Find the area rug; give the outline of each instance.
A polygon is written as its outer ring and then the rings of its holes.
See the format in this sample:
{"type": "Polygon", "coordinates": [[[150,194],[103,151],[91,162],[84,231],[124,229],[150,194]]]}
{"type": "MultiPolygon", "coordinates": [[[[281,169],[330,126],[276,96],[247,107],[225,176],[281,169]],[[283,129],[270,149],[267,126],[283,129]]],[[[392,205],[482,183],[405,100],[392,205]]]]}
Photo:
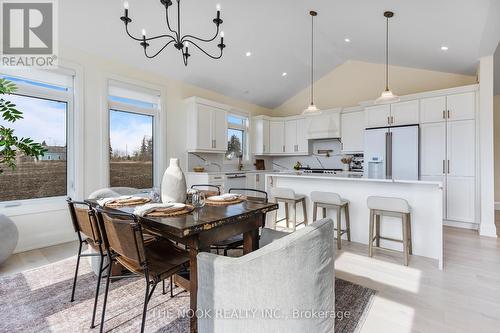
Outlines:
{"type": "MultiPolygon", "coordinates": [[[[69,301],[76,259],[72,258],[39,268],[0,278],[0,332],[98,332],[99,328],[90,329],[90,324],[94,298],[94,292],[97,279],[86,260],[81,263],[74,303],[69,301]]],[[[111,284],[106,314],[105,332],[137,332],[140,326],[145,286],[144,278],[118,280],[111,284]]],[[[159,285],[149,304],[146,326],[146,332],[178,333],[189,332],[189,319],[186,315],[189,308],[189,294],[176,287],[174,291],[178,295],[171,299],[169,293],[163,296],[159,285]]],[[[335,326],[335,333],[351,333],[359,330],[369,308],[375,291],[340,279],[336,279],[335,299],[337,316],[335,326]]],[[[99,324],[101,304],[99,301],[97,317],[99,324]]]]}

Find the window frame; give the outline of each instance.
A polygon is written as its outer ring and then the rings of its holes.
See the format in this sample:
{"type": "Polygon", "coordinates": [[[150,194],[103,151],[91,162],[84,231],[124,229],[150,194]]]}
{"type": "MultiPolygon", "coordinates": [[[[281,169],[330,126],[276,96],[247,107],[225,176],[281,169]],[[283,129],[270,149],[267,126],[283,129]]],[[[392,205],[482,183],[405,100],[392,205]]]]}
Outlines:
{"type": "MultiPolygon", "coordinates": [[[[72,85],[67,91],[53,90],[21,82],[15,82],[17,89],[13,95],[16,95],[54,101],[59,102],[63,102],[67,104],[66,117],[66,144],[67,148],[66,153],[67,158],[66,183],[66,194],[61,196],[53,196],[38,198],[0,201],[0,207],[8,209],[7,216],[23,215],[35,212],[40,212],[54,210],[60,202],[69,196],[74,196],[77,194],[76,165],[76,153],[75,140],[76,130],[75,121],[76,117],[75,112],[76,84],[77,78],[77,74],[73,72],[70,74],[65,71],[61,74],[72,76],[72,85]],[[44,205],[41,207],[35,207],[19,212],[14,208],[27,205],[44,205]]],[[[36,82],[35,78],[30,78],[24,75],[13,75],[7,71],[1,74],[9,77],[13,77],[36,82]]]]}
{"type": "MultiPolygon", "coordinates": [[[[250,116],[248,112],[235,110],[231,110],[227,112],[226,118],[227,122],[226,135],[226,141],[228,136],[228,132],[230,129],[237,130],[242,130],[243,132],[244,141],[242,144],[243,152],[242,163],[248,163],[250,160],[250,135],[249,131],[250,125],[250,116]],[[228,118],[232,116],[243,119],[245,125],[238,125],[229,122],[228,118]]],[[[226,155],[227,151],[224,153],[223,162],[225,164],[238,164],[238,159],[227,159],[226,155]]]]}
{"type": "MultiPolygon", "coordinates": [[[[161,141],[160,129],[161,125],[160,121],[162,92],[158,89],[152,89],[146,84],[142,85],[135,82],[131,83],[122,80],[118,80],[113,78],[114,79],[109,79],[106,88],[106,107],[104,127],[104,141],[102,145],[104,149],[103,152],[104,170],[105,174],[102,177],[106,186],[110,186],[110,161],[109,157],[110,120],[110,111],[113,110],[132,113],[149,116],[153,116],[153,126],[152,130],[153,134],[153,159],[152,163],[153,167],[153,187],[159,187],[161,180],[160,170],[161,166],[161,154],[160,150],[162,146],[161,141]],[[130,86],[131,91],[134,86],[157,91],[159,93],[158,102],[154,104],[155,108],[142,108],[132,104],[115,101],[110,99],[109,88],[111,86],[118,81],[121,84],[130,86]]],[[[148,189],[140,189],[144,191],[148,189]]]]}

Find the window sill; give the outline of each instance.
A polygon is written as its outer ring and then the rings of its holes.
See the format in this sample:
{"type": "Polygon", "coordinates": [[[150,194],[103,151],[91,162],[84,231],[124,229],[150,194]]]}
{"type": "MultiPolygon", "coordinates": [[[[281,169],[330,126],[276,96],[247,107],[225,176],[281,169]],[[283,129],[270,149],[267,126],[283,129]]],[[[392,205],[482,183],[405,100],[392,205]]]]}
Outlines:
{"type": "Polygon", "coordinates": [[[61,196],[59,197],[55,197],[35,199],[23,200],[4,202],[0,202],[0,208],[2,209],[2,213],[9,217],[11,217],[49,212],[54,211],[59,211],[67,209],[65,198],[65,196],[61,196]]]}

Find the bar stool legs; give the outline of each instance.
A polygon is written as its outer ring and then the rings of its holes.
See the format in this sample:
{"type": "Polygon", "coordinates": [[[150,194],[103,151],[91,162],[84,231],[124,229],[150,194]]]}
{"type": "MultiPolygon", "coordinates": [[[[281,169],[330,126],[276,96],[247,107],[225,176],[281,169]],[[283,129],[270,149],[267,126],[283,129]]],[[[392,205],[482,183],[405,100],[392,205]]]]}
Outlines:
{"type": "Polygon", "coordinates": [[[286,228],[290,228],[290,222],[294,223],[293,224],[293,230],[296,230],[297,225],[301,224],[308,225],[307,210],[305,197],[296,199],[278,198],[274,198],[275,203],[283,202],[285,210],[285,219],[278,220],[277,211],[275,214],[275,227],[278,222],[285,220],[286,228]],[[302,207],[304,221],[297,223],[297,203],[301,203],[302,207]],[[292,205],[293,213],[293,219],[290,218],[290,206],[288,205],[292,205]]]}
{"type": "Polygon", "coordinates": [[[408,267],[409,257],[412,253],[411,226],[411,217],[410,213],[387,212],[370,209],[369,234],[368,254],[371,258],[373,255],[373,250],[374,246],[373,244],[375,241],[375,247],[383,249],[380,245],[380,239],[381,239],[403,243],[403,249],[404,265],[408,267]],[[402,224],[402,239],[400,240],[381,236],[380,230],[381,220],[381,215],[386,215],[401,218],[402,224]]]}
{"type": "Polygon", "coordinates": [[[337,248],[340,250],[342,241],[341,236],[346,233],[347,239],[350,243],[351,239],[350,232],[350,225],[349,206],[348,202],[338,205],[322,203],[323,202],[313,202],[313,222],[317,220],[317,212],[318,208],[322,208],[322,212],[323,218],[327,218],[327,208],[334,209],[336,210],[336,228],[335,228],[337,244],[337,248]],[[342,229],[341,214],[342,210],[344,210],[344,214],[346,223],[346,229],[342,229]]]}

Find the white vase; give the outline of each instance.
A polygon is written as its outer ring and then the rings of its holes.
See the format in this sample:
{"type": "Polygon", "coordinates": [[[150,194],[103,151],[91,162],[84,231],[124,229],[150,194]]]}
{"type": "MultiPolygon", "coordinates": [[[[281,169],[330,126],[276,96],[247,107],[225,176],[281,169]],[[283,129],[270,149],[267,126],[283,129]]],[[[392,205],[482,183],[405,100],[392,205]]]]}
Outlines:
{"type": "Polygon", "coordinates": [[[161,187],[161,198],[163,203],[171,202],[184,203],[186,200],[187,190],[185,177],[179,165],[179,159],[175,158],[171,158],[169,167],[166,170],[163,176],[161,187]]]}

